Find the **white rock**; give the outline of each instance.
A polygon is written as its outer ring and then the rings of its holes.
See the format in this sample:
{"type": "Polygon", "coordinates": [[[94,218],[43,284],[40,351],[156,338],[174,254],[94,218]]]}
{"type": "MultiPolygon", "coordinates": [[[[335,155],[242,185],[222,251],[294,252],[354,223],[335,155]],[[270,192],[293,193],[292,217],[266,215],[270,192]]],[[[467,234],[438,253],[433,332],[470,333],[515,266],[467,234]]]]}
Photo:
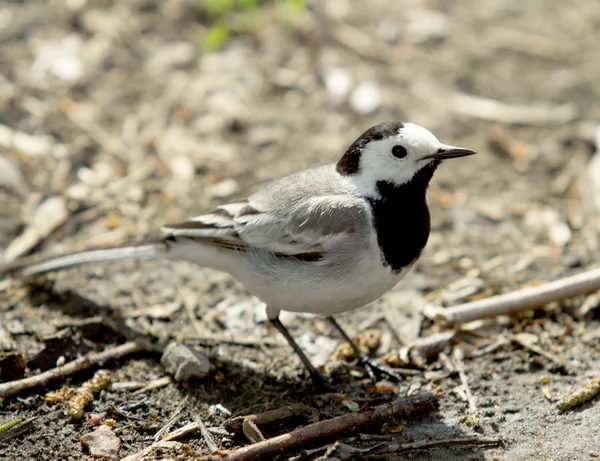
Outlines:
{"type": "Polygon", "coordinates": [[[212,198],[226,198],[231,196],[236,193],[239,189],[238,182],[232,178],[228,178],[211,185],[206,188],[206,193],[212,198]]]}
{"type": "Polygon", "coordinates": [[[41,135],[33,135],[15,130],[5,125],[0,125],[0,147],[3,147],[7,149],[13,149],[31,156],[51,154],[54,141],[52,137],[41,135]]]}
{"type": "Polygon", "coordinates": [[[83,63],[78,55],[80,51],[82,44],[81,38],[75,34],[71,34],[58,41],[44,41],[37,51],[36,58],[31,69],[31,74],[34,80],[43,80],[50,75],[69,82],[76,82],[82,76],[84,69],[83,63]]]}
{"type": "Polygon", "coordinates": [[[216,416],[214,415],[229,417],[232,415],[232,412],[221,404],[213,404],[215,405],[211,405],[208,409],[208,415],[211,416],[216,416]]]}
{"type": "Polygon", "coordinates": [[[570,242],[572,235],[570,228],[561,218],[560,214],[554,209],[547,208],[545,209],[535,209],[527,212],[524,218],[525,225],[534,236],[539,237],[546,238],[558,247],[562,247],[570,242]]]}
{"type": "Polygon", "coordinates": [[[326,73],[324,78],[325,82],[325,87],[328,93],[337,99],[342,99],[349,93],[352,85],[352,79],[350,75],[346,70],[339,68],[335,68],[326,73]]]}
{"type": "Polygon", "coordinates": [[[381,96],[379,86],[373,82],[363,82],[357,86],[350,96],[350,107],[359,114],[365,115],[374,112],[380,108],[381,104],[381,96]]]}
{"type": "Polygon", "coordinates": [[[178,42],[174,43],[170,43],[157,48],[153,54],[146,63],[145,67],[147,71],[154,75],[161,75],[174,68],[184,66],[190,64],[195,57],[196,51],[193,45],[188,42],[178,42]]]}
{"type": "Polygon", "coordinates": [[[174,175],[181,179],[188,180],[192,179],[195,172],[195,168],[191,160],[187,156],[183,155],[179,155],[171,159],[169,163],[169,167],[174,175]]]}
{"type": "Polygon", "coordinates": [[[559,247],[564,247],[570,242],[572,235],[571,231],[569,227],[566,223],[561,221],[553,224],[548,228],[548,236],[553,244],[559,247]]]}

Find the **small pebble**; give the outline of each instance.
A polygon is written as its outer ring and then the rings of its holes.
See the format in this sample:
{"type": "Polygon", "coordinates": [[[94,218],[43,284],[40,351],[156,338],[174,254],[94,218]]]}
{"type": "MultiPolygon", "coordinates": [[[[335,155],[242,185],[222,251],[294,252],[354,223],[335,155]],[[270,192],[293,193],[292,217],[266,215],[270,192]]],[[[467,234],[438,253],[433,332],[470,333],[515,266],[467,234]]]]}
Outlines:
{"type": "Polygon", "coordinates": [[[563,222],[557,222],[548,227],[548,236],[550,240],[555,246],[559,247],[563,247],[567,245],[570,241],[572,236],[571,230],[567,224],[563,222]]]}
{"type": "Polygon", "coordinates": [[[84,435],[79,439],[83,447],[88,451],[91,456],[99,458],[113,458],[117,457],[121,444],[120,440],[108,426],[102,425],[92,432],[84,435]]]}
{"type": "Polygon", "coordinates": [[[346,70],[340,68],[336,68],[326,73],[324,80],[325,80],[325,87],[328,93],[335,98],[338,99],[344,98],[350,91],[352,84],[352,79],[350,75],[346,70]]]}
{"type": "Polygon", "coordinates": [[[196,51],[193,44],[187,41],[183,42],[169,43],[161,46],[156,49],[146,63],[146,69],[153,75],[161,76],[175,68],[185,66],[191,64],[196,54],[196,51]]]}
{"type": "Polygon", "coordinates": [[[210,198],[227,198],[231,196],[236,193],[239,189],[238,182],[232,178],[228,178],[221,181],[215,183],[211,185],[206,188],[206,192],[210,198]]]}
{"type": "Polygon", "coordinates": [[[350,107],[359,114],[365,115],[374,112],[380,108],[381,104],[381,96],[379,86],[373,82],[363,82],[357,86],[350,96],[350,107]]]}

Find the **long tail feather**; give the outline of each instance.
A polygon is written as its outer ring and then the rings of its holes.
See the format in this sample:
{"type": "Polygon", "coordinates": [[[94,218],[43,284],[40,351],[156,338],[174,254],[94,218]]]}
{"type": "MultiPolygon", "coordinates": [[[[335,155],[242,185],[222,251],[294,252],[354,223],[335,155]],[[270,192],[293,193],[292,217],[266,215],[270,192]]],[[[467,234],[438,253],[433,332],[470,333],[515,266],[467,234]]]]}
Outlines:
{"type": "Polygon", "coordinates": [[[23,276],[29,276],[66,269],[75,266],[89,264],[94,264],[128,260],[142,260],[159,259],[165,257],[170,247],[166,242],[158,242],[144,244],[87,250],[60,256],[42,258],[38,257],[26,258],[12,262],[4,266],[0,266],[0,278],[10,274],[17,274],[23,276]]]}

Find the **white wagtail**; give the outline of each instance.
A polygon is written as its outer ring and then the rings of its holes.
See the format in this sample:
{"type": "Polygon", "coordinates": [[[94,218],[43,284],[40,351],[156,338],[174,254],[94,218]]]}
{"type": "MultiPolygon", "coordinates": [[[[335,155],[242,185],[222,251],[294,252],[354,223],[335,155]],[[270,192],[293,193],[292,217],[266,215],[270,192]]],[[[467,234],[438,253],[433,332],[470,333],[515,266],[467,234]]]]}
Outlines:
{"type": "Polygon", "coordinates": [[[426,189],[436,169],[443,160],[476,154],[473,150],[443,144],[429,131],[415,124],[390,121],[371,127],[351,145],[337,163],[303,171],[271,183],[245,200],[227,204],[182,223],[163,227],[166,237],[157,242],[83,251],[30,263],[25,258],[0,269],[0,273],[18,272],[26,276],[64,269],[76,265],[127,260],[159,259],[182,260],[230,273],[266,303],[268,320],[280,331],[308,369],[315,384],[327,387],[327,381],[314,367],[278,318],[280,310],[317,314],[326,317],[351,345],[373,380],[375,372],[397,376],[368,359],[334,320],[334,315],[361,307],[378,298],[396,285],[407,273],[422,253],[430,232],[430,217],[426,199],[426,189]]]}

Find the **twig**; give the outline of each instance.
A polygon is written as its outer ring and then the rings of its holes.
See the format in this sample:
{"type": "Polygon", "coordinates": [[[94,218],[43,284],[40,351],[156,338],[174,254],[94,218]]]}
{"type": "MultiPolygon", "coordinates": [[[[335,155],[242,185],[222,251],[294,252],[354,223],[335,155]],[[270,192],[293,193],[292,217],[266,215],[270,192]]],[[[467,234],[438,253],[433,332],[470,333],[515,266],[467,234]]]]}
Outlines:
{"type": "Polygon", "coordinates": [[[257,443],[266,440],[266,439],[260,430],[257,426],[253,421],[249,419],[245,419],[243,423],[242,430],[247,439],[252,443],[257,443]]]}
{"type": "Polygon", "coordinates": [[[444,349],[448,345],[449,345],[456,334],[455,330],[444,330],[425,337],[418,338],[409,344],[403,347],[396,353],[389,353],[381,357],[383,361],[394,368],[394,372],[399,374],[408,376],[422,374],[422,369],[426,368],[428,359],[434,356],[444,349]],[[421,369],[421,370],[416,370],[404,368],[399,368],[404,365],[413,365],[421,369]]]}
{"type": "Polygon", "coordinates": [[[370,408],[363,409],[349,414],[324,421],[314,423],[289,433],[285,434],[251,445],[240,448],[231,452],[218,455],[201,457],[201,461],[247,461],[263,459],[272,459],[273,455],[292,450],[301,450],[308,447],[327,443],[333,440],[343,438],[359,431],[364,431],[387,422],[393,422],[397,420],[414,414],[429,412],[435,408],[442,392],[427,392],[370,408]]]}
{"type": "Polygon", "coordinates": [[[562,124],[573,120],[577,115],[577,107],[571,103],[564,104],[560,106],[539,106],[529,105],[525,106],[509,105],[495,100],[461,93],[457,93],[451,99],[451,106],[452,110],[458,113],[486,120],[490,120],[510,124],[521,124],[541,126],[553,124],[562,124]]]}
{"type": "Polygon", "coordinates": [[[133,392],[132,391],[132,396],[138,395],[146,392],[164,387],[174,382],[170,376],[165,376],[154,380],[150,382],[141,388],[133,392]]]}
{"type": "Polygon", "coordinates": [[[566,364],[558,357],[544,350],[540,347],[536,345],[530,340],[528,340],[526,334],[521,334],[511,335],[509,338],[524,348],[529,350],[537,354],[546,358],[558,366],[567,369],[566,364]]]}
{"type": "Polygon", "coordinates": [[[183,416],[183,411],[186,407],[188,403],[188,397],[186,397],[173,414],[161,429],[157,431],[153,438],[155,442],[156,442],[162,439],[164,434],[168,432],[171,427],[183,416]]]}
{"type": "Polygon", "coordinates": [[[562,399],[557,404],[557,408],[563,412],[588,401],[595,397],[600,391],[600,375],[594,377],[591,381],[582,388],[562,399]]]}
{"type": "Polygon", "coordinates": [[[3,398],[18,394],[23,391],[47,385],[51,381],[61,379],[96,365],[100,365],[111,360],[115,360],[134,353],[143,351],[147,351],[151,349],[151,344],[147,341],[142,340],[137,342],[129,342],[108,350],[98,353],[92,353],[68,363],[62,366],[51,369],[38,375],[6,383],[0,383],[0,398],[3,398]]]}
{"type": "Polygon", "coordinates": [[[464,355],[461,349],[456,346],[453,351],[453,355],[455,366],[458,371],[461,382],[464,388],[466,394],[470,412],[472,416],[476,416],[478,411],[475,398],[472,394],[468,383],[468,379],[465,372],[464,361],[464,355]]]}
{"type": "Polygon", "coordinates": [[[202,420],[197,414],[193,414],[192,419],[199,425],[201,433],[211,453],[211,454],[217,452],[219,449],[211,433],[202,420]]]}
{"type": "Polygon", "coordinates": [[[364,454],[370,452],[371,449],[378,448],[381,446],[379,445],[371,448],[365,449],[356,448],[344,443],[338,442],[327,448],[324,454],[314,461],[330,461],[334,460],[339,461],[349,461],[358,459],[362,459],[364,454]]]}
{"type": "Polygon", "coordinates": [[[405,353],[407,358],[408,356],[409,363],[413,364],[422,369],[426,368],[427,360],[440,352],[451,342],[457,332],[450,330],[435,333],[429,336],[419,338],[401,350],[400,354],[403,358],[405,353]]]}
{"type": "Polygon", "coordinates": [[[454,324],[459,324],[483,318],[509,314],[542,306],[551,302],[565,299],[600,290],[600,267],[582,273],[560,279],[537,286],[526,288],[512,292],[475,301],[466,303],[441,310],[438,315],[443,321],[454,324]]]}
{"type": "Polygon", "coordinates": [[[332,38],[342,45],[353,51],[358,55],[364,58],[379,61],[385,61],[387,56],[389,56],[389,50],[385,46],[381,46],[378,42],[372,39],[371,36],[362,30],[353,26],[340,22],[329,29],[332,38]]]}
{"type": "Polygon", "coordinates": [[[548,59],[555,59],[560,60],[567,59],[574,55],[574,50],[562,41],[557,40],[547,37],[522,31],[498,27],[491,27],[486,29],[486,38],[490,41],[492,46],[496,48],[502,48],[510,50],[515,50],[521,53],[525,53],[548,59]]]}
{"type": "Polygon", "coordinates": [[[294,404],[261,413],[235,417],[225,422],[224,426],[227,431],[231,433],[238,433],[242,431],[244,420],[252,420],[257,426],[268,425],[277,422],[281,422],[290,419],[300,417],[305,417],[309,414],[314,413],[314,410],[307,406],[302,404],[294,404]]]}
{"type": "Polygon", "coordinates": [[[33,423],[38,417],[32,417],[18,424],[5,432],[0,433],[0,444],[15,437],[17,437],[30,430],[34,427],[33,423]]]}
{"type": "Polygon", "coordinates": [[[422,449],[428,449],[455,446],[469,446],[498,447],[504,442],[500,439],[493,439],[471,437],[467,438],[461,438],[442,440],[431,440],[421,441],[403,444],[391,443],[387,443],[370,450],[369,454],[363,457],[364,460],[375,459],[383,455],[422,449]]]}
{"type": "Polygon", "coordinates": [[[196,431],[200,429],[200,427],[197,422],[192,422],[181,428],[174,431],[161,440],[156,442],[142,450],[138,452],[128,456],[122,459],[121,461],[138,461],[143,459],[153,450],[160,447],[165,442],[177,439],[188,434],[196,431]]]}
{"type": "Polygon", "coordinates": [[[262,339],[246,338],[235,338],[230,334],[219,334],[204,332],[199,336],[188,336],[184,338],[184,342],[192,342],[199,343],[203,345],[226,344],[249,347],[264,347],[262,346],[279,347],[284,345],[281,342],[273,339],[266,338],[262,339]]]}
{"type": "Polygon", "coordinates": [[[202,335],[203,329],[199,323],[195,314],[195,308],[197,304],[196,297],[190,290],[182,290],[180,295],[182,299],[183,304],[186,311],[190,320],[192,326],[197,335],[202,335]]]}

